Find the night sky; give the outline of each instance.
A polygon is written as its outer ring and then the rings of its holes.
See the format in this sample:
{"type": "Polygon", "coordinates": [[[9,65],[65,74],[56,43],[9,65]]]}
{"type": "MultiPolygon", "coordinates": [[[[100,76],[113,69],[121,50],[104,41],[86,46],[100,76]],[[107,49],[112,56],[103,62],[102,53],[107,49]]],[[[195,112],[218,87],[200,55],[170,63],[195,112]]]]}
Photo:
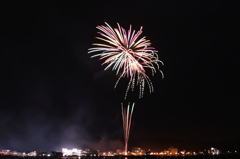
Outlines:
{"type": "Polygon", "coordinates": [[[182,2],[178,0],[118,1],[103,0],[99,1],[81,1],[77,2],[61,1],[30,0],[28,1],[1,1],[1,16],[0,42],[1,46],[0,105],[0,149],[8,149],[20,151],[28,151],[32,150],[43,151],[61,151],[61,147],[72,148],[86,148],[102,150],[110,150],[123,149],[123,136],[121,112],[121,103],[127,106],[128,102],[135,103],[132,126],[129,142],[129,147],[141,147],[145,149],[162,150],[172,146],[188,150],[207,148],[214,146],[224,149],[233,149],[240,144],[239,114],[240,94],[239,58],[237,58],[239,53],[239,21],[237,4],[223,1],[186,1],[182,2]],[[127,85],[127,79],[121,81],[114,91],[114,84],[118,78],[112,70],[105,71],[98,58],[91,58],[87,52],[94,42],[101,42],[94,38],[98,36],[96,26],[104,25],[104,21],[113,27],[117,27],[117,22],[127,30],[132,23],[133,29],[137,30],[143,25],[143,36],[152,41],[152,46],[158,50],[159,59],[163,61],[165,65],[160,67],[166,78],[161,78],[160,71],[151,78],[154,88],[154,93],[149,94],[147,89],[142,99],[138,99],[138,90],[129,93],[128,99],[124,101],[124,95],[127,85]]]}

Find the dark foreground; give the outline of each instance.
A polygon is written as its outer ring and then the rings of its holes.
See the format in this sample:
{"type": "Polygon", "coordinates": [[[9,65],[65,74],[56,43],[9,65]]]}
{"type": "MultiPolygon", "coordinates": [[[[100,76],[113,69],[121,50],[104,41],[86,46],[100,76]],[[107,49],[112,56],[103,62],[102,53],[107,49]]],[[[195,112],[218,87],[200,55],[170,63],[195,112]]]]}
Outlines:
{"type": "Polygon", "coordinates": [[[0,156],[0,159],[240,159],[240,155],[220,155],[214,156],[200,155],[202,156],[195,155],[197,156],[133,156],[129,157],[115,156],[108,156],[90,157],[26,157],[8,156],[0,156]]]}

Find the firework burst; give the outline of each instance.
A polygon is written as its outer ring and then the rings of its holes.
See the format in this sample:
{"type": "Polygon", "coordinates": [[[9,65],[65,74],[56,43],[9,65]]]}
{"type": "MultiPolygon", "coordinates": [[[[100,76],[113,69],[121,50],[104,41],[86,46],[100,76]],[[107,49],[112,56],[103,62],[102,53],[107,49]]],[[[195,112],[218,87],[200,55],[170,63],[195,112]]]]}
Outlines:
{"type": "Polygon", "coordinates": [[[163,66],[163,62],[158,59],[157,50],[151,46],[150,40],[146,40],[145,37],[139,38],[142,33],[142,27],[135,34],[135,30],[132,31],[131,24],[128,31],[124,30],[117,22],[118,28],[113,28],[105,22],[106,26],[101,25],[96,27],[102,32],[97,32],[102,36],[96,38],[107,43],[105,44],[97,43],[91,44],[98,47],[90,48],[88,53],[97,52],[101,52],[90,57],[100,57],[100,60],[104,59],[105,60],[101,65],[106,65],[105,70],[112,68],[112,70],[116,71],[116,75],[120,75],[114,87],[116,87],[121,78],[125,77],[130,78],[126,91],[125,95],[125,99],[126,99],[128,92],[131,87],[133,92],[135,85],[138,85],[140,89],[138,97],[142,99],[146,82],[148,86],[151,94],[153,91],[153,87],[152,83],[150,79],[146,73],[146,68],[150,69],[153,76],[156,72],[156,69],[160,71],[163,78],[163,74],[159,67],[160,62],[163,66]]]}

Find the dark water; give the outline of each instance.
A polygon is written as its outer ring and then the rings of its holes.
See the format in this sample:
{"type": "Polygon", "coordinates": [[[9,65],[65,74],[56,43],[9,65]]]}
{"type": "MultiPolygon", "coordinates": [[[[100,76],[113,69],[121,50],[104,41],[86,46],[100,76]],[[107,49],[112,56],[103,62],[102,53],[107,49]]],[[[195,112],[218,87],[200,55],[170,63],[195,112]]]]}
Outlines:
{"type": "Polygon", "coordinates": [[[240,159],[240,155],[220,155],[216,156],[156,156],[140,157],[141,156],[135,157],[136,156],[128,157],[114,156],[110,156],[92,157],[24,157],[4,156],[0,156],[0,159],[240,159]]]}

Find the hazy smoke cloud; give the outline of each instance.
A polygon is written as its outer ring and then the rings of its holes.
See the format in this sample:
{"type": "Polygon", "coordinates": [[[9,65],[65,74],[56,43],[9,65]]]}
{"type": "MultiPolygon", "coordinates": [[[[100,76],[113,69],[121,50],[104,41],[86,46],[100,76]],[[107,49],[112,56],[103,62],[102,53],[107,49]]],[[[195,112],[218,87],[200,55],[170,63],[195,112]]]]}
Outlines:
{"type": "Polygon", "coordinates": [[[116,151],[118,149],[123,149],[124,146],[122,141],[118,140],[113,140],[109,139],[109,137],[105,134],[101,137],[100,141],[92,142],[87,142],[89,141],[83,142],[91,148],[95,150],[106,151],[116,151]]]}

